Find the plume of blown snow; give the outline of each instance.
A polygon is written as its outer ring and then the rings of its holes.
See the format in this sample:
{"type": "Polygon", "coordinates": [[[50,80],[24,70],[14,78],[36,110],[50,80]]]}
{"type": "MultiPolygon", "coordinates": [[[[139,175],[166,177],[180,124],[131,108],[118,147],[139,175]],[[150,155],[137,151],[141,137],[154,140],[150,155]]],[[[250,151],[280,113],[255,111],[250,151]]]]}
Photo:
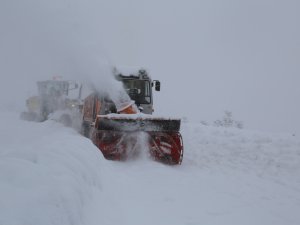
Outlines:
{"type": "Polygon", "coordinates": [[[1,105],[23,107],[26,98],[36,94],[36,81],[52,79],[53,76],[60,76],[64,79],[71,80],[78,80],[97,89],[106,90],[120,89],[120,85],[113,80],[112,71],[112,64],[107,53],[103,48],[99,36],[99,31],[95,29],[93,15],[85,14],[85,17],[80,14],[89,10],[89,5],[82,1],[61,1],[55,0],[50,2],[46,1],[29,0],[27,1],[18,0],[12,1],[4,0],[0,2],[0,24],[1,28],[0,45],[1,50],[0,55],[0,71],[1,77],[5,79],[0,85],[0,96],[1,105]],[[7,93],[10,93],[10,99],[7,98],[7,93]]]}

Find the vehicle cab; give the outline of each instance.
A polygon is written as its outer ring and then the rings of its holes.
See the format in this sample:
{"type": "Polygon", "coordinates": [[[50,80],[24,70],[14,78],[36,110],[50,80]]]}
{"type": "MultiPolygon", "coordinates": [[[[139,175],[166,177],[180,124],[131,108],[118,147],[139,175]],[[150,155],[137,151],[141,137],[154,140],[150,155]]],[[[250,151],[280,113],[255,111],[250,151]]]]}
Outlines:
{"type": "Polygon", "coordinates": [[[133,74],[125,75],[121,73],[116,73],[115,76],[117,80],[122,82],[124,88],[130,97],[131,99],[135,101],[135,103],[143,113],[148,114],[152,114],[154,110],[153,107],[153,102],[152,87],[155,86],[155,90],[160,92],[160,82],[156,80],[152,81],[145,70],[141,69],[140,69],[137,74],[133,74]]]}

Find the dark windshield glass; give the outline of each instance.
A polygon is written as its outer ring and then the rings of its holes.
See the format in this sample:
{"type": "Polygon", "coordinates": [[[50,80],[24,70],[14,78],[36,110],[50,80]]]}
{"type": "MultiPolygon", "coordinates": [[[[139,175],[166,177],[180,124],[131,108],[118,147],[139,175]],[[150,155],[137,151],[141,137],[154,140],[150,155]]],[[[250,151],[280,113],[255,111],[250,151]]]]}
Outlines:
{"type": "Polygon", "coordinates": [[[127,92],[131,98],[131,99],[135,101],[137,105],[142,104],[150,104],[151,102],[151,101],[150,82],[147,80],[140,80],[124,79],[123,81],[124,87],[127,92]]]}

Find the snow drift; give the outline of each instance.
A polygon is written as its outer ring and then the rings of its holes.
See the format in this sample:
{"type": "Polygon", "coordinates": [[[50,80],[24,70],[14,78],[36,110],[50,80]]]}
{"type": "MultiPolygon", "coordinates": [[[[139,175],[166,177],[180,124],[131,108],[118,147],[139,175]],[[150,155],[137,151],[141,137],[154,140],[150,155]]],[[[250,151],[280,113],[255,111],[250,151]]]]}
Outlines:
{"type": "Polygon", "coordinates": [[[35,123],[18,120],[19,114],[1,111],[0,116],[0,224],[26,225],[41,224],[85,225],[108,224],[170,224],[175,225],[190,224],[276,224],[299,224],[300,196],[300,141],[298,137],[286,134],[269,134],[252,131],[209,127],[199,124],[183,123],[182,127],[185,149],[184,160],[182,166],[168,166],[152,161],[145,156],[126,162],[116,162],[104,160],[99,150],[88,140],[73,130],[53,121],[47,121],[43,123],[35,123]]]}

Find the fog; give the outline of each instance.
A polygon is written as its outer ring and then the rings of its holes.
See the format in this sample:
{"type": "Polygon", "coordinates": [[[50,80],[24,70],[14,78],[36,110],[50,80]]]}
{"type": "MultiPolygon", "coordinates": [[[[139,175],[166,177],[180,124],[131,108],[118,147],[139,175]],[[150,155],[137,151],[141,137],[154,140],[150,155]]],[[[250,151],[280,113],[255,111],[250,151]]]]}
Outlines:
{"type": "Polygon", "coordinates": [[[77,15],[80,6],[76,4],[73,6],[68,2],[52,1],[54,2],[28,0],[30,1],[12,1],[2,2],[1,11],[1,24],[3,36],[1,38],[1,79],[3,76],[2,89],[3,93],[10,92],[15,101],[19,100],[24,101],[22,94],[26,91],[28,96],[34,94],[36,88],[35,84],[37,80],[51,79],[55,76],[61,76],[65,79],[70,79],[83,80],[84,78],[93,79],[97,82],[100,80],[104,82],[109,75],[108,68],[111,65],[101,49],[101,45],[94,40],[98,39],[92,35],[92,30],[87,27],[89,23],[89,18],[80,19],[77,15]],[[97,80],[99,76],[106,78],[97,80]]]}
{"type": "Polygon", "coordinates": [[[247,128],[267,131],[300,133],[300,108],[297,100],[300,95],[299,83],[300,59],[299,1],[260,0],[244,1],[233,0],[177,1],[106,0],[101,1],[91,0],[56,0],[52,1],[40,0],[0,0],[0,63],[1,85],[0,97],[1,107],[22,110],[26,98],[35,93],[35,81],[49,79],[56,75],[69,79],[83,80],[91,82],[98,87],[107,87],[111,66],[140,66],[148,69],[152,78],[162,81],[162,89],[160,93],[155,93],[155,109],[157,114],[184,117],[196,122],[203,120],[211,122],[222,117],[224,110],[232,111],[235,118],[243,121],[247,128]]]}

